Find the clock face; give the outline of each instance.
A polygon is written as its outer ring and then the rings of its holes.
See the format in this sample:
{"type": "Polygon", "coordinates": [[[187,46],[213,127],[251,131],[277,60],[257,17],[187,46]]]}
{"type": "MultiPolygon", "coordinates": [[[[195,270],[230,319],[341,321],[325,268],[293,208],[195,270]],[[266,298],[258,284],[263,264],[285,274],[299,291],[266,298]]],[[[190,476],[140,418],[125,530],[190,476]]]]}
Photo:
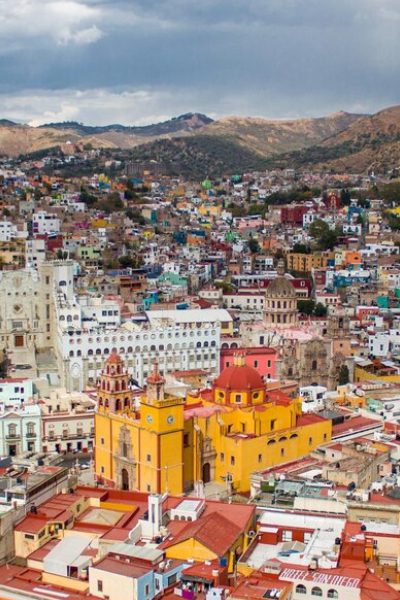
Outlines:
{"type": "Polygon", "coordinates": [[[174,422],[174,417],[171,415],[170,414],[167,418],[167,423],[169,424],[173,424],[174,422]]]}
{"type": "Polygon", "coordinates": [[[151,415],[147,415],[146,419],[149,424],[153,423],[153,417],[151,415]]]}

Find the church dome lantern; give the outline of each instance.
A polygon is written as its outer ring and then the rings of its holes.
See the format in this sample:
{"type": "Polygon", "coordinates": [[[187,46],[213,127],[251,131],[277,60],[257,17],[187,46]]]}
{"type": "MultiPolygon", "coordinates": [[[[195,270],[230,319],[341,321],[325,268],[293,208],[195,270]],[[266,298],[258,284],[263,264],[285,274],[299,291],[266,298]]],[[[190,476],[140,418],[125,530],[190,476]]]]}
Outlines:
{"type": "Polygon", "coordinates": [[[224,369],[217,379],[213,383],[214,395],[214,401],[221,404],[244,405],[256,404],[265,402],[265,384],[261,376],[256,369],[246,364],[245,354],[238,352],[234,357],[234,364],[224,369]]]}
{"type": "Polygon", "coordinates": [[[289,280],[285,275],[285,264],[283,259],[279,259],[277,267],[277,277],[271,281],[267,288],[265,296],[264,315],[264,320],[266,325],[275,329],[296,326],[298,321],[297,300],[296,290],[289,280]]]}

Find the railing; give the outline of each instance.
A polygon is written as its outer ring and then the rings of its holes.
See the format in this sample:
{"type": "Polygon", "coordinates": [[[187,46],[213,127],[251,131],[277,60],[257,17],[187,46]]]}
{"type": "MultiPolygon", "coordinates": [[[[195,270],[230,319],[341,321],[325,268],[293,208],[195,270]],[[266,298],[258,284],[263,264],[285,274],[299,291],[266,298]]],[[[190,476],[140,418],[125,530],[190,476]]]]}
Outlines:
{"type": "Polygon", "coordinates": [[[22,436],[18,433],[14,433],[16,434],[12,434],[6,435],[6,439],[18,439],[22,436]]]}

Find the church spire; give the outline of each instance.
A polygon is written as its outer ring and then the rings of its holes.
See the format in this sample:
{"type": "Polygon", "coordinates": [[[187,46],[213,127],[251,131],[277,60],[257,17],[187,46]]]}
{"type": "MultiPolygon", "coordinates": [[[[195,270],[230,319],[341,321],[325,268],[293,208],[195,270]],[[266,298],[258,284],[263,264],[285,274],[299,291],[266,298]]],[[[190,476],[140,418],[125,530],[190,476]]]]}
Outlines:
{"type": "Polygon", "coordinates": [[[147,397],[150,402],[156,402],[164,400],[164,392],[165,380],[159,371],[158,365],[158,361],[156,359],[153,364],[153,370],[147,379],[147,397]]]}
{"type": "Polygon", "coordinates": [[[285,262],[283,258],[282,258],[278,260],[277,267],[277,273],[278,277],[283,277],[285,274],[285,262]]]}

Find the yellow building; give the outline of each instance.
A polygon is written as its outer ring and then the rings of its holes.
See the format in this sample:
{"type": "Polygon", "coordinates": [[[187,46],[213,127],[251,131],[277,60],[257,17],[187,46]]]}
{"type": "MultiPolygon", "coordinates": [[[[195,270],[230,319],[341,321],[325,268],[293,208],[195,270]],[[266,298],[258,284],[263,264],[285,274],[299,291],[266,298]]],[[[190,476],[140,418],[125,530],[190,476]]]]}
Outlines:
{"type": "Polygon", "coordinates": [[[307,454],[321,444],[329,442],[331,438],[331,422],[314,415],[302,415],[301,399],[293,400],[280,391],[268,391],[259,373],[245,364],[244,356],[236,355],[234,364],[223,371],[210,389],[187,396],[186,401],[166,395],[164,391],[164,380],[156,368],[148,379],[147,394],[141,399],[140,410],[136,410],[128,386],[128,379],[119,356],[113,353],[107,361],[98,392],[98,411],[95,419],[96,441],[95,456],[97,476],[109,484],[126,489],[163,493],[182,494],[196,486],[214,481],[225,484],[234,491],[242,492],[249,490],[251,473],[277,464],[291,461],[307,454]]]}
{"type": "Polygon", "coordinates": [[[112,353],[107,361],[101,377],[98,393],[98,409],[95,418],[95,430],[96,438],[95,453],[96,475],[105,481],[122,489],[136,489],[147,492],[159,492],[168,490],[171,494],[181,494],[183,487],[183,419],[184,415],[182,398],[164,397],[164,381],[157,368],[148,378],[147,395],[141,399],[140,412],[136,409],[128,383],[128,377],[119,354],[112,353]]]}
{"type": "Polygon", "coordinates": [[[328,258],[327,254],[311,253],[309,254],[305,253],[289,252],[286,254],[287,266],[288,270],[291,270],[301,272],[311,272],[313,269],[326,267],[328,263],[328,258]]]}

